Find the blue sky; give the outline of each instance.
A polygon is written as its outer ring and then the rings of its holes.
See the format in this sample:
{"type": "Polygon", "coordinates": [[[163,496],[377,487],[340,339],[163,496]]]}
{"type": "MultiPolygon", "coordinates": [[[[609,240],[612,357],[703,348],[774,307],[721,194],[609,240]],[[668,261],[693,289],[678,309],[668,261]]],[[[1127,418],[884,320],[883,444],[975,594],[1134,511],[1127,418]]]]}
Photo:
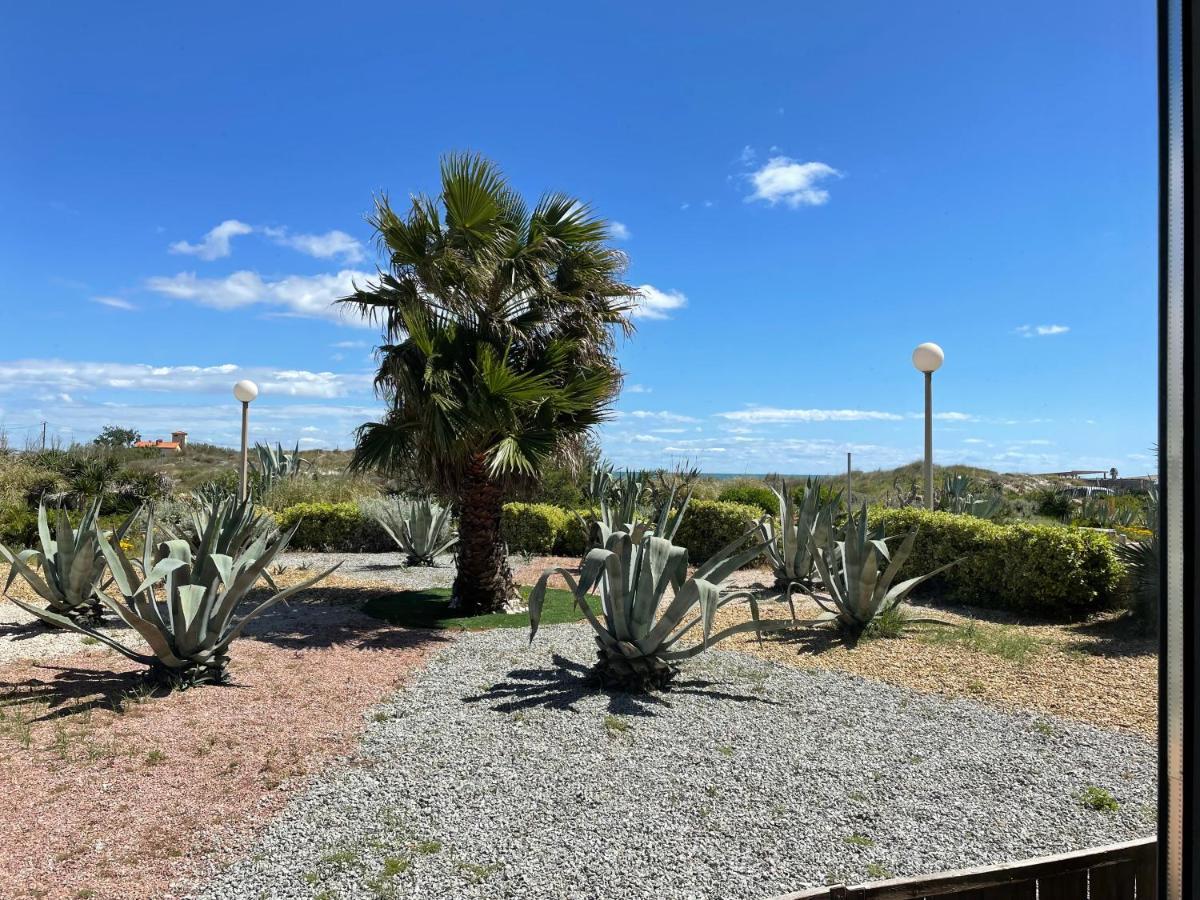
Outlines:
{"type": "Polygon", "coordinates": [[[566,189],[618,223],[632,283],[647,286],[636,337],[619,348],[629,381],[602,442],[619,464],[658,466],[686,456],[711,472],[835,472],[849,449],[863,468],[903,464],[921,454],[921,383],[908,358],[918,342],[939,341],[948,357],[936,380],[938,459],[1022,472],[1094,467],[1147,472],[1155,434],[1156,155],[1154,4],[1122,1],[926,3],[582,4],[25,4],[10,9],[0,40],[0,274],[7,340],[0,354],[0,418],[15,444],[41,431],[86,441],[108,422],[137,427],[147,438],[186,428],[194,439],[234,444],[239,423],[230,385],[248,375],[264,388],[252,414],[255,438],[348,447],[353,427],[378,413],[371,389],[373,330],[340,319],[327,303],[379,262],[364,217],[378,191],[396,199],[435,188],[438,156],[451,149],[475,149],[497,160],[524,193],[566,189]]]}

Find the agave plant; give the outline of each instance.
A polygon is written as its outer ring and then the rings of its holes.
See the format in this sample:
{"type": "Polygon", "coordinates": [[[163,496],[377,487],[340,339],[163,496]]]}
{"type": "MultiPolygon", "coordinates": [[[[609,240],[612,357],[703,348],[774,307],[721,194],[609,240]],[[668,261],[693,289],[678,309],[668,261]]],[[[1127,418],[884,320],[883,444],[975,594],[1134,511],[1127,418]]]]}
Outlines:
{"type": "MultiPolygon", "coordinates": [[[[5,586],[6,593],[18,575],[48,604],[47,610],[59,617],[98,624],[102,618],[102,595],[106,563],[100,547],[100,533],[97,526],[101,502],[99,497],[85,507],[78,527],[72,527],[65,509],[57,509],[52,532],[48,511],[43,501],[38,507],[38,530],[40,549],[27,549],[14,553],[1,543],[0,554],[11,566],[5,586]]],[[[114,540],[120,542],[135,517],[130,516],[114,532],[114,540]]]]}
{"type": "Polygon", "coordinates": [[[305,589],[330,574],[337,566],[270,596],[240,618],[235,618],[237,607],[294,534],[295,527],[285,534],[261,534],[235,556],[213,552],[200,561],[186,540],[170,539],[156,544],[153,519],[148,515],[143,557],[136,562],[102,533],[93,531],[121,596],[121,601],[102,594],[100,600],[144,640],[150,652],[136,650],[78,620],[14,600],[18,606],[49,623],[80,632],[149,667],[154,679],[183,687],[205,683],[219,683],[226,680],[230,645],[252,619],[277,603],[305,589]]]}
{"type": "Polygon", "coordinates": [[[1003,509],[1004,503],[1001,494],[995,493],[985,496],[976,495],[971,490],[971,478],[961,474],[953,474],[946,477],[937,505],[939,509],[956,514],[963,514],[985,519],[995,518],[1003,509]]]}
{"type": "MultiPolygon", "coordinates": [[[[174,528],[164,523],[162,527],[170,539],[187,541],[198,567],[205,569],[205,576],[211,573],[209,559],[213,554],[237,557],[259,537],[270,535],[276,528],[272,517],[256,509],[250,500],[240,501],[234,496],[207,495],[194,494],[188,506],[187,518],[182,527],[174,528]]],[[[148,508],[148,527],[153,528],[153,508],[148,508]]]]}
{"type": "Polygon", "coordinates": [[[372,504],[371,513],[380,525],[407,555],[406,561],[408,565],[434,565],[437,556],[445,552],[457,542],[458,536],[450,530],[451,509],[441,507],[427,500],[407,501],[395,498],[372,504]]]}
{"type": "Polygon", "coordinates": [[[300,455],[298,440],[295,449],[288,454],[278,442],[274,449],[269,444],[256,443],[255,448],[257,461],[254,467],[261,492],[265,493],[279,480],[296,476],[306,462],[300,455]]]}
{"type": "MultiPolygon", "coordinates": [[[[809,595],[825,612],[815,621],[835,623],[855,641],[878,617],[897,610],[914,588],[962,560],[955,560],[928,573],[895,583],[895,579],[911,553],[918,532],[914,531],[885,538],[882,531],[869,529],[865,504],[859,514],[851,514],[843,530],[837,536],[830,534],[823,545],[812,539],[814,563],[829,599],[825,599],[814,593],[809,595]],[[894,553],[888,546],[888,541],[901,541],[894,553]]],[[[906,617],[909,624],[944,624],[941,620],[930,618],[906,617]]]]}
{"type": "Polygon", "coordinates": [[[827,543],[834,528],[834,515],[841,501],[840,491],[822,504],[820,497],[819,483],[810,478],[806,483],[802,501],[797,504],[785,480],[781,480],[778,488],[771,486],[778,499],[780,512],[780,534],[776,536],[773,524],[769,518],[763,518],[762,528],[767,541],[767,555],[774,571],[777,587],[784,587],[793,583],[809,588],[813,585],[815,570],[813,545],[821,546],[827,543]]]}
{"type": "Polygon", "coordinates": [[[617,531],[610,534],[605,547],[590,550],[583,562],[578,583],[569,570],[558,568],[545,570],[529,595],[530,642],[538,631],[548,580],[557,573],[566,580],[575,600],[595,632],[598,654],[592,675],[602,686],[631,691],[665,688],[677,672],[677,664],[732,635],[750,631],[763,632],[796,626],[794,614],[787,620],[760,621],[758,603],[751,591],[722,594],[721,583],[737,568],[759,555],[765,549],[757,526],[720,550],[687,578],[687,550],[653,534],[646,524],[638,524],[629,532],[617,531]],[[748,599],[752,620],[711,633],[715,611],[731,602],[748,599]],[[602,609],[598,617],[587,604],[587,595],[598,586],[602,609]],[[699,627],[699,642],[685,647],[682,640],[699,627]],[[669,602],[664,602],[668,587],[674,593],[669,602]]]}

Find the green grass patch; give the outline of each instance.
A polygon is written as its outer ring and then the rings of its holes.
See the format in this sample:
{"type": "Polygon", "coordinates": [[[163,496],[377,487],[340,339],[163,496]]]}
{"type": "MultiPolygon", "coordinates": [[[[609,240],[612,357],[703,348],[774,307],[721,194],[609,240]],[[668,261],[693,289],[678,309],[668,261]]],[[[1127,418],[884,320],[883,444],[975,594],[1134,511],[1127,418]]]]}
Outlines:
{"type": "Polygon", "coordinates": [[[938,645],[958,645],[980,652],[991,654],[1021,664],[1028,662],[1042,644],[1037,638],[1023,632],[1016,626],[988,626],[972,622],[962,626],[933,628],[919,632],[916,637],[923,642],[938,645]]]}
{"type": "Polygon", "coordinates": [[[1095,786],[1087,786],[1078,795],[1080,802],[1087,808],[1095,811],[1106,812],[1114,812],[1120,809],[1120,805],[1110,792],[1103,788],[1095,786]]]}
{"type": "MultiPolygon", "coordinates": [[[[464,616],[449,608],[450,590],[444,587],[418,591],[406,591],[373,598],[363,606],[367,614],[396,625],[419,628],[479,630],[497,628],[528,628],[529,620],[527,613],[506,614],[501,613],[472,616],[464,616]]],[[[548,589],[541,619],[541,626],[576,622],[583,618],[583,613],[575,606],[573,596],[568,590],[548,589]]],[[[588,597],[588,603],[594,612],[599,612],[600,602],[598,597],[588,597]]],[[[528,598],[529,588],[520,588],[523,598],[528,598]]]]}

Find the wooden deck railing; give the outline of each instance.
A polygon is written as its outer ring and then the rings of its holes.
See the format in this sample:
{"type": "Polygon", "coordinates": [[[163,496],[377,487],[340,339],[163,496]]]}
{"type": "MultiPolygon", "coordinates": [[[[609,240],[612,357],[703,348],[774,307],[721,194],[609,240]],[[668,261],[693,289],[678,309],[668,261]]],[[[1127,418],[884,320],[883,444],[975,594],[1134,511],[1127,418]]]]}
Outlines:
{"type": "Polygon", "coordinates": [[[942,900],[1153,900],[1156,895],[1157,873],[1156,838],[1145,839],[1053,856],[912,878],[899,878],[853,886],[835,885],[783,895],[772,900],[922,900],[927,897],[942,900]]]}

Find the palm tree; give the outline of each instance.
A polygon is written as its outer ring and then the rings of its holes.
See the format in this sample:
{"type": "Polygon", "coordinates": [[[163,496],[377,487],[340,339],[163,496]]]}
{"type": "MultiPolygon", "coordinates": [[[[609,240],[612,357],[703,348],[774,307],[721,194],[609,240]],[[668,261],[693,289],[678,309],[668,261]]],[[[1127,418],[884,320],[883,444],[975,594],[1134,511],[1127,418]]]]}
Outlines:
{"type": "Polygon", "coordinates": [[[557,193],[544,195],[530,212],[494,164],[476,155],[451,155],[441,161],[441,197],[415,196],[404,218],[395,213],[384,196],[369,220],[390,260],[389,270],[342,300],[385,329],[375,390],[389,403],[383,420],[359,427],[352,468],[399,472],[413,469],[429,489],[455,505],[459,516],[458,568],[452,595],[464,611],[483,612],[503,608],[516,594],[500,534],[501,507],[512,492],[537,480],[548,461],[578,449],[596,424],[604,420],[622,380],[614,358],[615,332],[631,333],[636,290],[619,280],[627,260],[607,243],[607,224],[576,199],[557,193]]]}

